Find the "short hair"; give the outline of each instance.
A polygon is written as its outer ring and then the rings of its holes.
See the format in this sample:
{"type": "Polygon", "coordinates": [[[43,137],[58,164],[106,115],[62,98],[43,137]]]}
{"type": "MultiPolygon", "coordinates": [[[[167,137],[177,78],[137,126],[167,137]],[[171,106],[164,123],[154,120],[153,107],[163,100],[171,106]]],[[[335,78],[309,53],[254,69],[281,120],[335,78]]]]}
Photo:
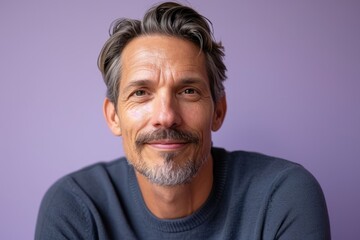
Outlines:
{"type": "Polygon", "coordinates": [[[133,19],[122,18],[114,21],[110,27],[110,37],[103,46],[98,59],[98,66],[101,72],[107,88],[107,98],[116,105],[118,100],[122,66],[121,61],[121,56],[124,49],[131,40],[137,37],[146,35],[159,34],[176,37],[190,41],[195,44],[202,50],[205,55],[206,63],[206,68],[209,81],[210,89],[213,101],[216,102],[225,94],[223,82],[226,78],[226,67],[223,61],[224,53],[224,48],[221,43],[214,40],[211,22],[205,17],[201,15],[192,8],[173,2],[166,2],[152,7],[146,12],[142,21],[133,19]]]}

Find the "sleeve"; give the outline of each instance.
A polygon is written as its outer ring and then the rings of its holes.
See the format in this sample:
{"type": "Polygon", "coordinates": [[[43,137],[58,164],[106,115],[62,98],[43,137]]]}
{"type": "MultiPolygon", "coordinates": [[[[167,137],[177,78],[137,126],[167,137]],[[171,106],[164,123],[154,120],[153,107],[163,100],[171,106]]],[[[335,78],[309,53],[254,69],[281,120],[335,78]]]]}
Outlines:
{"type": "Polygon", "coordinates": [[[282,172],[274,183],[268,207],[264,232],[265,236],[264,239],[293,240],[301,239],[312,240],[330,240],[330,229],[327,208],[324,196],[321,188],[316,179],[306,170],[300,166],[295,166],[282,172]]]}
{"type": "Polygon", "coordinates": [[[55,183],[47,192],[42,200],[36,225],[35,238],[37,240],[45,240],[76,239],[94,239],[94,234],[91,225],[92,220],[91,215],[79,196],[74,189],[69,178],[64,178],[55,183]]]}

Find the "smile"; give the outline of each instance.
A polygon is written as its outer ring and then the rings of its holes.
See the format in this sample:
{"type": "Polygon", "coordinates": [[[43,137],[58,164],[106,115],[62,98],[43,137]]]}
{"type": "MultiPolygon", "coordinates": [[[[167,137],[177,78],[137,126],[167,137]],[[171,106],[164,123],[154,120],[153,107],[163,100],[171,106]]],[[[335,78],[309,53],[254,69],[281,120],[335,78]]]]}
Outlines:
{"type": "Polygon", "coordinates": [[[168,139],[165,139],[161,140],[151,141],[145,144],[147,145],[158,150],[169,150],[173,151],[175,150],[179,150],[188,144],[190,143],[186,142],[185,142],[177,140],[168,139]]]}

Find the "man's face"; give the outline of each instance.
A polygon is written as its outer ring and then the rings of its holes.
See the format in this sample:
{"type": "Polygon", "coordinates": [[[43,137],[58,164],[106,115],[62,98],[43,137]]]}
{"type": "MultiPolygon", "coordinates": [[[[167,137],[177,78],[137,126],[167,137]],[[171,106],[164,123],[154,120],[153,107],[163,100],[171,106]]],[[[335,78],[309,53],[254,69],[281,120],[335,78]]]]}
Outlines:
{"type": "Polygon", "coordinates": [[[206,70],[205,56],[196,45],[188,41],[173,37],[156,35],[135,38],[125,48],[122,55],[122,69],[117,110],[115,114],[115,121],[119,129],[117,134],[122,136],[124,149],[129,162],[140,173],[156,184],[169,186],[187,183],[193,178],[204,163],[210,158],[211,140],[211,131],[220,128],[224,115],[213,102],[206,70]]]}

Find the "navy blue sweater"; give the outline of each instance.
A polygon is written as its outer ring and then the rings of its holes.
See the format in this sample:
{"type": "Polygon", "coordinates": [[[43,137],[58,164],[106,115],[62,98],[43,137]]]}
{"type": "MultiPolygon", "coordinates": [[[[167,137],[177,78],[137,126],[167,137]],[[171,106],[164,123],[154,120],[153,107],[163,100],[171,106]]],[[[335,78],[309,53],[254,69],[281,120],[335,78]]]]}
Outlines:
{"type": "Polygon", "coordinates": [[[330,239],[329,223],[325,200],[321,188],[313,176],[300,165],[284,160],[255,153],[241,151],[233,152],[228,152],[223,149],[213,148],[212,153],[214,161],[214,182],[212,191],[208,199],[200,209],[191,215],[184,218],[169,220],[158,219],[147,208],[143,200],[133,169],[124,158],[107,163],[99,163],[71,174],[57,181],[47,192],[42,202],[37,222],[35,239],[87,239],[157,239],[242,239],[246,240],[259,239],[278,239],[325,240],[330,239]]]}

